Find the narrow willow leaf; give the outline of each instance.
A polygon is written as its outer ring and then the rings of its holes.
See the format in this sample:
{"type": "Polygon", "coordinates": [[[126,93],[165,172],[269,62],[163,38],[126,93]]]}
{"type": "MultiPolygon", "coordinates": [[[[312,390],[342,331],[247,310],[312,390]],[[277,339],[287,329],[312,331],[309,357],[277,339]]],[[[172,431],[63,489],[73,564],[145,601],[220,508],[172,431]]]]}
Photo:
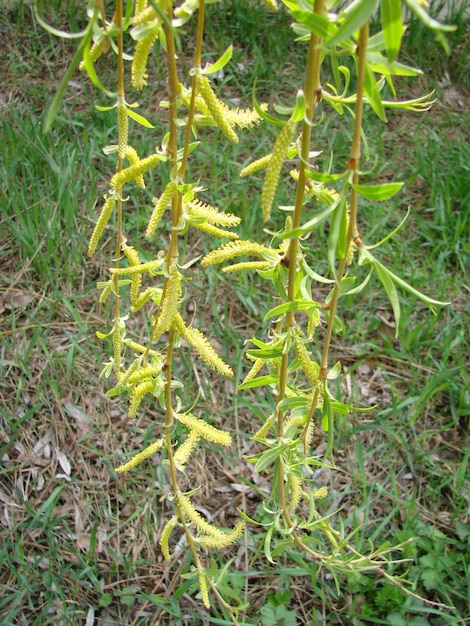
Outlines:
{"type": "Polygon", "coordinates": [[[337,31],[337,29],[333,23],[325,16],[316,14],[311,11],[297,10],[293,10],[291,13],[293,18],[299,23],[307,27],[312,32],[321,38],[327,40],[335,35],[337,31]]]}
{"type": "Polygon", "coordinates": [[[336,203],[336,206],[332,216],[328,240],[328,251],[327,251],[329,266],[331,270],[334,270],[336,258],[340,259],[344,258],[346,250],[347,218],[347,208],[345,196],[343,192],[340,197],[340,202],[336,203]]]}
{"type": "Polygon", "coordinates": [[[379,54],[375,53],[367,53],[367,59],[368,65],[373,72],[386,75],[409,76],[416,76],[424,74],[419,68],[414,68],[398,62],[388,62],[386,58],[379,54]]]}
{"type": "Polygon", "coordinates": [[[238,386],[238,390],[243,390],[262,386],[266,386],[278,382],[278,376],[265,375],[265,376],[258,377],[250,380],[238,386]]]}
{"type": "Polygon", "coordinates": [[[282,443],[284,444],[279,444],[263,452],[256,463],[254,468],[256,472],[260,473],[275,461],[291,444],[287,443],[282,443]]]}
{"type": "Polygon", "coordinates": [[[234,46],[230,45],[220,58],[213,64],[208,65],[203,71],[203,74],[207,75],[216,73],[223,69],[227,65],[231,59],[233,52],[233,47],[234,46]]]}
{"type": "Polygon", "coordinates": [[[395,337],[398,335],[401,313],[399,300],[397,290],[388,270],[384,266],[377,262],[373,262],[376,273],[386,292],[389,300],[392,306],[396,327],[395,337]]]}
{"type": "Polygon", "coordinates": [[[321,306],[318,302],[314,301],[308,301],[294,300],[282,304],[277,306],[272,309],[264,316],[263,321],[266,321],[270,319],[284,314],[291,311],[308,310],[314,308],[320,308],[321,306]]]}
{"type": "Polygon", "coordinates": [[[368,101],[373,110],[376,114],[383,122],[387,122],[384,108],[377,83],[373,72],[368,65],[365,66],[364,89],[366,96],[367,94],[368,101]]]}
{"type": "Polygon", "coordinates": [[[250,358],[255,359],[264,359],[264,360],[277,358],[282,357],[283,351],[283,346],[277,346],[279,347],[274,347],[266,349],[248,350],[246,355],[250,358]]]}
{"type": "Polygon", "coordinates": [[[369,185],[353,184],[352,187],[356,190],[358,194],[367,199],[371,200],[382,201],[390,199],[392,197],[403,187],[404,183],[400,182],[395,183],[387,183],[375,185],[369,185]]]}
{"type": "Polygon", "coordinates": [[[278,126],[284,126],[285,122],[274,117],[269,114],[265,111],[263,109],[258,103],[255,96],[254,92],[253,90],[252,100],[254,108],[263,120],[273,125],[278,126]]]}
{"type": "Polygon", "coordinates": [[[344,20],[334,36],[331,39],[326,37],[326,43],[332,46],[344,41],[349,38],[352,34],[363,26],[373,13],[378,0],[356,0],[343,12],[344,20]]]}
{"type": "Polygon", "coordinates": [[[393,237],[396,233],[398,233],[406,222],[411,210],[411,206],[408,206],[407,212],[406,214],[398,226],[384,237],[384,238],[377,243],[371,246],[367,246],[367,249],[370,250],[374,249],[382,245],[387,241],[393,237]]]}
{"type": "Polygon", "coordinates": [[[387,57],[390,62],[393,62],[397,56],[401,46],[401,42],[404,30],[402,20],[402,8],[400,0],[382,0],[381,5],[381,15],[383,31],[385,42],[385,46],[387,57]]]}
{"type": "Polygon", "coordinates": [[[132,110],[133,109],[128,109],[127,112],[128,116],[134,120],[134,121],[143,126],[147,128],[154,128],[154,127],[146,118],[132,110]]]}

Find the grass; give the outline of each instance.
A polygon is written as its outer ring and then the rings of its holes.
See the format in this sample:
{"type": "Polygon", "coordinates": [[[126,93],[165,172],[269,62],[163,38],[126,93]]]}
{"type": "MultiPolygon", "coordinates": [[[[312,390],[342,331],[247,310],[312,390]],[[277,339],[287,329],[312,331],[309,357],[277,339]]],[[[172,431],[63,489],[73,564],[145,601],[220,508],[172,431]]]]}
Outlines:
{"type": "MultiPolygon", "coordinates": [[[[1,566],[0,623],[7,625],[104,624],[192,624],[229,623],[224,611],[202,612],[186,578],[171,577],[158,551],[158,537],[166,518],[161,499],[167,488],[164,468],[154,459],[127,478],[117,480],[112,468],[155,435],[158,412],[152,406],[131,425],[119,400],[103,398],[107,386],[98,379],[105,350],[94,333],[107,327],[108,311],[97,308],[95,286],[108,265],[107,252],[90,261],[84,253],[96,214],[95,197],[103,192],[108,166],[100,148],[114,140],[113,118],[93,111],[91,91],[78,76],[51,135],[40,133],[42,109],[52,90],[50,78],[63,72],[73,47],[56,41],[33,24],[28,7],[20,3],[14,13],[0,12],[0,27],[6,34],[6,65],[0,125],[4,158],[0,161],[1,241],[0,329],[2,333],[0,396],[0,562],[1,566]]],[[[226,574],[225,585],[249,601],[245,623],[439,626],[464,623],[468,615],[470,581],[469,456],[469,385],[467,368],[468,302],[469,143],[468,86],[462,67],[468,55],[468,24],[457,14],[458,31],[451,36],[452,58],[436,57],[434,42],[413,23],[404,52],[426,71],[420,89],[436,88],[437,104],[426,115],[390,115],[388,127],[370,119],[369,140],[379,159],[374,174],[407,182],[398,203],[366,209],[363,226],[372,242],[399,223],[409,203],[413,208],[406,226],[381,253],[391,269],[427,293],[453,302],[435,316],[404,294],[400,339],[395,339],[389,305],[374,282],[360,301],[344,299],[342,314],[348,332],[332,348],[348,371],[339,392],[344,400],[359,405],[378,405],[371,414],[352,414],[337,426],[336,462],[342,471],[319,475],[334,495],[330,505],[360,548],[417,539],[404,547],[405,563],[390,564],[388,573],[407,577],[417,595],[438,604],[429,606],[384,579],[350,573],[336,585],[326,571],[318,571],[300,554],[283,553],[272,567],[256,552],[250,539],[232,554],[238,567],[226,574]]],[[[267,17],[261,8],[252,9],[248,21],[244,1],[208,6],[208,42],[217,53],[234,40],[234,62],[224,78],[233,97],[249,102],[254,76],[260,98],[289,100],[301,62],[282,14],[267,17]],[[280,72],[275,77],[259,52],[267,49],[280,72]],[[215,48],[222,27],[227,35],[215,48]]],[[[246,369],[240,341],[248,338],[269,297],[255,281],[242,276],[236,284],[202,271],[195,275],[185,305],[210,332],[241,377],[246,369]]],[[[196,153],[195,173],[213,182],[206,199],[242,215],[241,238],[263,233],[258,218],[260,181],[236,179],[239,168],[251,158],[269,152],[273,134],[260,142],[253,132],[219,155],[204,147],[196,153]]],[[[239,507],[259,516],[266,480],[233,453],[214,455],[208,448],[198,453],[190,472],[201,484],[201,503],[229,527],[239,507]]],[[[200,390],[200,409],[239,430],[238,446],[244,455],[254,452],[250,437],[270,408],[265,397],[235,394],[234,382],[213,380],[206,367],[195,369],[186,351],[179,352],[181,378],[187,368],[198,377],[188,387],[188,403],[200,390]]],[[[320,142],[347,156],[346,143],[327,118],[320,142]]],[[[70,3],[56,4],[49,11],[57,26],[74,15],[70,3]]],[[[179,552],[180,573],[191,575],[189,564],[179,552]]],[[[131,228],[139,228],[145,219],[143,204],[131,228]]],[[[278,203],[288,202],[290,192],[280,189],[278,203]]],[[[185,243],[189,252],[198,242],[190,239],[185,243]]],[[[319,435],[313,443],[320,451],[323,441],[319,435]]],[[[214,557],[222,568],[226,557],[214,557]]]]}

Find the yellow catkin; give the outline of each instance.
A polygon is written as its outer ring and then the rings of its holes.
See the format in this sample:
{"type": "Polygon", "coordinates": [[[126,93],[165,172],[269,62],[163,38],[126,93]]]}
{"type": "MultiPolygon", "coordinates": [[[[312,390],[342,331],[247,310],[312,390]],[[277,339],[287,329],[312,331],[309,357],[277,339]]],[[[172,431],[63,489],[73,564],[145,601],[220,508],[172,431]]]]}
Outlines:
{"type": "Polygon", "coordinates": [[[114,368],[117,373],[121,367],[122,345],[122,339],[123,331],[125,330],[124,323],[121,319],[115,319],[114,324],[112,337],[114,360],[114,368]]]}
{"type": "MultiPolygon", "coordinates": [[[[260,123],[262,119],[258,112],[254,109],[243,109],[237,108],[231,109],[226,105],[222,103],[223,105],[228,122],[234,127],[241,129],[251,128],[260,123]]],[[[268,105],[263,103],[260,108],[264,111],[267,111],[268,105]]]]}
{"type": "MultiPolygon", "coordinates": [[[[139,353],[143,354],[147,352],[147,347],[141,344],[130,339],[127,338],[123,340],[123,344],[125,345],[132,350],[139,353]]],[[[153,350],[149,350],[148,353],[151,356],[160,356],[160,352],[153,350]]]]}
{"type": "Polygon", "coordinates": [[[203,547],[208,548],[219,548],[226,547],[231,545],[243,534],[245,526],[244,522],[239,522],[232,531],[228,533],[224,533],[222,537],[215,537],[208,535],[196,538],[196,542],[203,547]]]}
{"type": "Polygon", "coordinates": [[[205,222],[203,223],[194,223],[190,222],[193,227],[212,236],[220,238],[227,238],[235,240],[239,239],[239,235],[233,232],[221,229],[211,224],[205,222]]]}
{"type": "Polygon", "coordinates": [[[268,154],[258,159],[247,166],[240,171],[240,177],[248,176],[256,172],[266,168],[269,164],[272,155],[268,154]]]}
{"type": "MultiPolygon", "coordinates": [[[[140,159],[136,150],[132,146],[128,145],[126,146],[125,156],[131,166],[136,166],[140,163],[140,159]]],[[[142,175],[135,177],[136,184],[143,189],[145,188],[145,184],[144,179],[142,175]]]]}
{"type": "Polygon", "coordinates": [[[164,440],[160,439],[155,442],[133,457],[126,463],[120,466],[115,469],[116,473],[123,473],[133,469],[143,461],[147,459],[154,454],[160,450],[164,444],[164,440]]]}
{"type": "Polygon", "coordinates": [[[115,199],[113,195],[105,200],[105,203],[102,209],[99,217],[91,237],[89,244],[88,253],[91,257],[96,251],[97,246],[107,224],[113,211],[115,204],[115,199]]]}
{"type": "Polygon", "coordinates": [[[124,169],[113,176],[110,182],[110,186],[115,189],[121,187],[128,182],[132,180],[137,180],[141,176],[157,165],[163,159],[157,153],[143,159],[137,164],[124,169]]]}
{"type": "Polygon", "coordinates": [[[143,37],[137,40],[134,52],[131,71],[131,83],[134,88],[140,90],[147,85],[147,80],[148,76],[147,71],[147,66],[148,58],[154,43],[158,37],[159,31],[159,22],[157,19],[150,31],[143,37]]]}
{"type": "Polygon", "coordinates": [[[289,476],[290,486],[290,499],[288,507],[289,511],[294,511],[297,507],[301,499],[302,489],[302,480],[300,476],[296,474],[292,474],[289,476]]]}
{"type": "MultiPolygon", "coordinates": [[[[99,41],[93,43],[89,52],[89,57],[93,65],[103,53],[105,50],[105,44],[109,46],[109,41],[104,37],[99,41]]],[[[85,63],[81,60],[79,67],[80,70],[85,70],[85,63]]]]}
{"type": "Polygon", "coordinates": [[[150,378],[160,373],[162,368],[160,364],[148,365],[150,366],[143,367],[132,373],[127,380],[131,384],[141,381],[147,378],[150,378]]]}
{"type": "Polygon", "coordinates": [[[171,558],[169,547],[169,540],[172,532],[177,525],[178,524],[178,520],[177,516],[174,516],[169,519],[164,528],[161,535],[160,540],[160,545],[162,553],[166,561],[169,561],[171,558]]]}
{"type": "Polygon", "coordinates": [[[265,422],[259,430],[253,435],[252,439],[256,440],[264,438],[277,420],[277,414],[275,411],[265,422]]]}
{"type": "Polygon", "coordinates": [[[263,359],[256,359],[250,370],[245,377],[243,381],[243,384],[250,381],[250,380],[254,379],[261,370],[265,364],[267,362],[263,359]]]}
{"type": "Polygon", "coordinates": [[[199,433],[191,429],[185,441],[178,448],[174,454],[174,461],[177,469],[183,472],[186,464],[190,456],[196,447],[198,442],[201,437],[199,433]]]}
{"type": "Polygon", "coordinates": [[[181,316],[177,312],[174,319],[175,326],[181,336],[198,354],[203,361],[213,369],[224,375],[231,377],[233,376],[233,370],[221,359],[202,332],[195,328],[186,326],[181,316]]]}
{"type": "MultiPolygon", "coordinates": [[[[134,305],[139,296],[139,293],[142,281],[142,273],[132,274],[131,290],[130,295],[131,303],[134,305]]],[[[123,247],[123,251],[131,267],[136,267],[140,265],[140,261],[138,253],[132,246],[125,245],[124,243],[123,247]]]]}
{"type": "Polygon", "coordinates": [[[230,446],[232,442],[232,438],[230,433],[218,429],[201,419],[199,419],[190,413],[183,414],[175,414],[176,419],[182,423],[188,428],[197,432],[201,437],[210,442],[219,444],[225,446],[230,446]]]}
{"type": "Polygon", "coordinates": [[[270,263],[265,261],[260,261],[256,262],[251,262],[239,263],[228,266],[223,268],[222,271],[223,273],[227,273],[239,271],[259,271],[268,270],[270,267],[270,263]]]}
{"type": "Polygon", "coordinates": [[[199,73],[196,77],[196,88],[204,100],[216,125],[231,142],[238,143],[238,137],[232,127],[225,113],[224,108],[212,89],[209,79],[205,76],[199,73]]]}
{"type": "Polygon", "coordinates": [[[175,318],[175,315],[179,307],[182,298],[181,277],[176,271],[168,280],[166,288],[160,305],[159,312],[152,336],[153,341],[157,339],[163,334],[169,330],[175,318]]]}
{"type": "Polygon", "coordinates": [[[136,300],[131,308],[131,312],[136,312],[150,300],[152,300],[155,304],[159,305],[161,303],[162,289],[153,287],[149,287],[143,291],[136,300]]]}
{"type": "Polygon", "coordinates": [[[276,0],[262,0],[263,4],[265,4],[267,7],[272,9],[273,10],[278,10],[278,6],[276,0]]]}
{"type": "Polygon", "coordinates": [[[142,400],[145,395],[154,391],[155,385],[153,381],[149,380],[143,382],[136,385],[132,393],[128,413],[128,418],[133,418],[135,417],[140,406],[142,400]]]}
{"type": "Polygon", "coordinates": [[[313,385],[317,385],[319,378],[319,366],[311,360],[308,352],[303,341],[297,338],[295,341],[295,347],[296,353],[302,368],[309,382],[313,385]]]}
{"type": "Polygon", "coordinates": [[[132,277],[134,275],[146,273],[154,271],[162,267],[164,263],[164,259],[154,259],[154,260],[141,264],[128,267],[116,268],[110,268],[111,275],[124,276],[128,276],[132,277]]]}
{"type": "Polygon", "coordinates": [[[219,539],[223,538],[224,533],[219,529],[205,520],[196,510],[189,497],[179,492],[176,495],[176,501],[177,505],[183,513],[186,518],[201,532],[205,534],[219,539]]]}
{"type": "Polygon", "coordinates": [[[123,97],[121,96],[118,100],[118,104],[117,108],[118,112],[118,155],[120,159],[124,159],[126,155],[127,144],[128,140],[128,114],[126,105],[123,97]]]}
{"type": "Polygon", "coordinates": [[[219,264],[223,262],[239,256],[248,255],[262,257],[264,252],[269,250],[262,245],[255,242],[241,240],[225,243],[219,248],[209,253],[202,259],[201,263],[203,267],[219,264]]]}
{"type": "Polygon", "coordinates": [[[233,227],[239,225],[242,219],[233,214],[223,212],[212,206],[197,200],[194,200],[187,203],[188,210],[188,214],[192,216],[205,217],[207,222],[216,226],[233,227]]]}
{"type": "Polygon", "coordinates": [[[136,25],[147,24],[157,18],[157,14],[155,10],[152,6],[148,6],[148,2],[137,2],[136,4],[135,15],[132,19],[132,24],[136,25]],[[139,11],[139,5],[142,7],[139,11]]]}
{"type": "Polygon", "coordinates": [[[185,0],[179,7],[175,8],[175,17],[182,18],[189,18],[197,9],[199,5],[199,0],[185,0]]]}
{"type": "Polygon", "coordinates": [[[351,265],[354,258],[354,255],[357,250],[357,248],[356,244],[352,241],[351,240],[346,256],[346,265],[349,266],[351,265]]]}
{"type": "Polygon", "coordinates": [[[204,606],[208,609],[211,607],[210,602],[208,590],[208,586],[207,582],[206,575],[200,568],[198,571],[199,584],[200,588],[201,596],[204,606]]]}
{"type": "Polygon", "coordinates": [[[324,498],[325,497],[328,495],[328,490],[327,488],[323,486],[313,492],[313,496],[315,500],[324,498]]]}
{"type": "Polygon", "coordinates": [[[287,122],[281,131],[274,145],[271,158],[268,164],[262,192],[261,206],[264,222],[268,221],[270,217],[273,200],[278,184],[281,168],[294,135],[295,124],[287,122]]]}
{"type": "Polygon", "coordinates": [[[162,194],[159,199],[153,198],[154,207],[146,231],[146,237],[150,237],[155,231],[163,214],[177,191],[177,187],[176,182],[172,181],[167,184],[162,194]]]}

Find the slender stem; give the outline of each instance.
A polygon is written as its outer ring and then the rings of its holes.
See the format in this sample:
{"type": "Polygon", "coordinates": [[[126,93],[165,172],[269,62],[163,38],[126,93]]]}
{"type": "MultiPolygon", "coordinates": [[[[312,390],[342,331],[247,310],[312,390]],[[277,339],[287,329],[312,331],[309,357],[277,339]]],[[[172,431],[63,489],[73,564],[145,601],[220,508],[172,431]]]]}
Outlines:
{"type": "MultiPolygon", "coordinates": [[[[125,94],[124,69],[124,54],[123,31],[123,21],[122,0],[116,0],[115,12],[113,20],[118,29],[117,42],[118,47],[117,64],[117,86],[118,100],[124,100],[125,94]]],[[[122,188],[117,189],[117,227],[115,257],[115,267],[119,268],[119,261],[121,253],[121,247],[123,235],[122,232],[122,188]]],[[[116,273],[113,278],[114,282],[115,299],[114,316],[116,320],[120,317],[119,278],[116,273]]],[[[117,172],[121,171],[123,167],[123,160],[122,155],[118,153],[117,168],[117,172]]],[[[118,138],[121,132],[120,126],[121,122],[121,117],[118,113],[118,138]]]]}
{"type": "MultiPolygon", "coordinates": [[[[363,106],[364,86],[367,46],[369,35],[369,21],[360,30],[357,50],[358,62],[357,93],[353,139],[347,168],[352,171],[352,182],[357,185],[359,178],[359,167],[361,152],[361,137],[363,106]]],[[[347,253],[340,261],[332,297],[329,304],[329,318],[326,331],[320,366],[320,380],[326,381],[328,372],[329,352],[332,338],[334,321],[337,308],[341,284],[346,269],[347,259],[347,253]]],[[[351,188],[349,221],[346,239],[346,251],[348,250],[352,241],[358,237],[357,225],[358,195],[354,188],[351,188]]],[[[305,447],[308,430],[319,401],[319,388],[314,395],[307,421],[301,436],[305,447]]]]}
{"type": "MultiPolygon", "coordinates": [[[[301,225],[306,178],[305,173],[308,167],[310,149],[312,121],[316,103],[320,100],[321,90],[320,76],[321,60],[321,38],[312,33],[309,44],[304,92],[306,103],[306,114],[302,125],[299,176],[297,183],[292,227],[297,228],[301,225]]],[[[298,237],[294,237],[290,242],[287,254],[289,265],[287,293],[290,301],[295,300],[295,288],[297,268],[297,257],[299,242],[298,237]]],[[[276,463],[277,479],[277,489],[279,500],[279,504],[288,525],[292,526],[287,508],[285,491],[284,468],[280,457],[276,463]]],[[[288,355],[287,350],[282,357],[279,375],[279,393],[276,400],[277,406],[284,399],[287,387],[288,369],[288,355]]],[[[281,437],[283,433],[284,411],[277,409],[277,437],[281,437]]],[[[295,327],[295,315],[292,310],[286,313],[286,325],[287,329],[295,327]]],[[[324,9],[324,0],[315,0],[313,10],[317,14],[322,14],[324,9]]]]}

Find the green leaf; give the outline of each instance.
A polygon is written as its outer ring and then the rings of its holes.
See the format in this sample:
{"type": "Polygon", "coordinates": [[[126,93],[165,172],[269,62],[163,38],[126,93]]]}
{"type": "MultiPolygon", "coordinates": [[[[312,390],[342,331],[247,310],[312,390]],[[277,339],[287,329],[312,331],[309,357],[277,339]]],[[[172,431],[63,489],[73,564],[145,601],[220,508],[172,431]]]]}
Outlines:
{"type": "Polygon", "coordinates": [[[303,90],[298,90],[296,100],[296,104],[294,110],[290,119],[291,122],[299,122],[303,120],[306,112],[306,103],[305,96],[303,90]]]}
{"type": "Polygon", "coordinates": [[[394,196],[403,186],[403,182],[398,182],[396,183],[387,183],[375,185],[369,185],[353,184],[352,187],[363,197],[370,200],[381,201],[387,200],[394,196]]]}
{"type": "Polygon", "coordinates": [[[89,26],[88,24],[86,29],[77,33],[69,33],[62,30],[56,29],[48,24],[43,20],[39,14],[36,3],[33,3],[33,10],[37,21],[46,31],[55,36],[60,38],[67,39],[77,39],[85,37],[88,32],[89,26]]]}
{"type": "Polygon", "coordinates": [[[400,305],[397,290],[388,270],[383,265],[376,261],[373,264],[378,277],[386,292],[394,313],[396,328],[395,336],[398,335],[401,311],[400,310],[400,305]]]}
{"type": "Polygon", "coordinates": [[[230,45],[220,58],[213,64],[209,65],[204,69],[202,73],[206,75],[213,74],[218,72],[226,66],[231,59],[233,52],[233,47],[234,46],[230,45]]]}
{"type": "Polygon", "coordinates": [[[265,321],[291,311],[306,310],[313,308],[318,308],[322,305],[315,301],[294,300],[289,302],[284,303],[275,307],[268,312],[262,320],[265,321]]]}
{"type": "Polygon", "coordinates": [[[344,41],[349,38],[352,34],[363,26],[373,13],[378,0],[356,0],[341,14],[344,16],[344,20],[335,35],[330,39],[326,38],[326,43],[332,46],[344,41]]]}
{"type": "Polygon", "coordinates": [[[337,31],[337,29],[333,23],[329,21],[326,16],[316,14],[311,11],[297,10],[293,10],[291,13],[292,17],[299,23],[307,27],[312,32],[323,39],[328,39],[334,36],[337,31]]]}
{"type": "Polygon", "coordinates": [[[402,20],[402,8],[400,0],[382,0],[381,5],[381,14],[383,31],[385,42],[385,46],[387,57],[390,62],[394,61],[400,49],[402,37],[404,32],[402,20]]]}
{"type": "Polygon", "coordinates": [[[285,126],[285,121],[277,119],[273,116],[262,110],[256,99],[254,90],[255,86],[254,85],[253,91],[252,100],[254,108],[263,120],[273,125],[278,126],[285,126]]]}
{"type": "Polygon", "coordinates": [[[266,386],[278,382],[278,377],[269,375],[258,377],[241,384],[238,387],[239,390],[243,390],[262,386],[266,386]]]}
{"type": "Polygon", "coordinates": [[[272,347],[267,349],[249,350],[247,352],[247,356],[258,359],[264,359],[264,360],[277,358],[282,357],[283,350],[283,346],[276,347],[272,347]]]}
{"type": "Polygon", "coordinates": [[[127,113],[129,117],[139,124],[147,128],[154,128],[154,127],[146,118],[129,108],[127,108],[127,113]]]}
{"type": "Polygon", "coordinates": [[[346,184],[341,194],[340,199],[336,206],[332,216],[328,240],[328,260],[330,269],[334,272],[335,262],[336,258],[340,259],[344,258],[345,254],[347,227],[347,216],[346,193],[347,186],[346,184]]]}
{"type": "Polygon", "coordinates": [[[398,62],[389,62],[386,58],[379,54],[367,52],[367,62],[370,69],[376,73],[387,75],[412,76],[417,76],[423,74],[422,70],[408,66],[398,62]]]}
{"type": "Polygon", "coordinates": [[[254,467],[255,471],[259,473],[261,472],[277,460],[280,455],[289,447],[290,443],[284,443],[282,444],[278,444],[262,453],[254,467]]]}
{"type": "Polygon", "coordinates": [[[406,221],[409,215],[411,208],[410,206],[409,206],[406,214],[398,226],[392,231],[384,238],[377,243],[371,246],[367,246],[367,249],[370,250],[374,249],[380,246],[395,235],[402,228],[406,221]]]}
{"type": "Polygon", "coordinates": [[[368,63],[365,68],[364,85],[364,90],[369,103],[373,110],[380,119],[385,122],[387,121],[379,89],[374,74],[368,63]]]}
{"type": "Polygon", "coordinates": [[[315,172],[311,171],[305,172],[306,177],[316,182],[325,183],[327,184],[336,182],[344,178],[349,174],[348,169],[344,172],[339,174],[334,174],[315,172]]]}
{"type": "Polygon", "coordinates": [[[329,371],[327,374],[327,379],[329,380],[333,380],[339,377],[339,376],[341,372],[341,363],[338,361],[329,371]]]}

